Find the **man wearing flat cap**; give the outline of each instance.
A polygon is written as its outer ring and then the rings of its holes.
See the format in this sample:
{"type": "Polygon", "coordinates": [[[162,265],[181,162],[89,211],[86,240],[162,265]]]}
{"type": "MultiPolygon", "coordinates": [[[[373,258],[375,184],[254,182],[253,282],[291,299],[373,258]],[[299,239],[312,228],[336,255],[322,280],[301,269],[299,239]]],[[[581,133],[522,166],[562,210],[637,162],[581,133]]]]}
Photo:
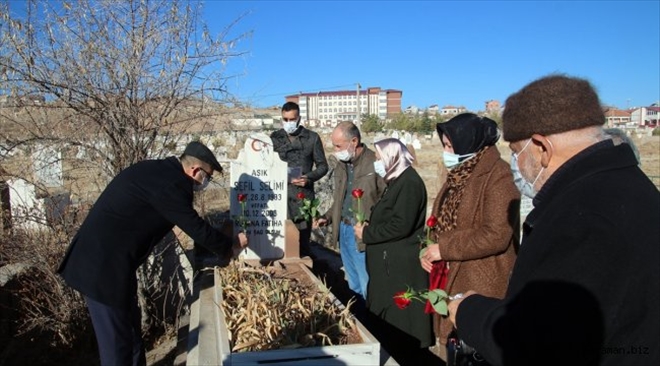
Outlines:
{"type": "Polygon", "coordinates": [[[214,172],[222,173],[222,168],[211,151],[199,142],[191,142],[179,158],[169,157],[165,159],[141,161],[120,172],[109,184],[101,194],[73,239],[58,270],[67,284],[82,294],[86,300],[96,335],[102,365],[146,365],[146,358],[141,336],[140,312],[137,300],[137,285],[136,270],[145,261],[155,245],[176,225],[198,244],[223,257],[231,256],[233,250],[247,246],[247,237],[241,232],[234,238],[228,237],[202,219],[193,207],[193,192],[203,190],[212,178],[214,172]]]}
{"type": "Polygon", "coordinates": [[[587,80],[563,75],[550,75],[532,82],[507,99],[503,116],[503,136],[512,151],[511,164],[514,180],[522,194],[532,198],[534,207],[524,221],[522,243],[512,272],[504,300],[491,298],[468,291],[463,298],[448,303],[450,318],[462,339],[493,365],[660,365],[660,228],[660,192],[640,169],[635,155],[629,144],[615,142],[603,129],[605,117],[596,91],[587,80]]]}

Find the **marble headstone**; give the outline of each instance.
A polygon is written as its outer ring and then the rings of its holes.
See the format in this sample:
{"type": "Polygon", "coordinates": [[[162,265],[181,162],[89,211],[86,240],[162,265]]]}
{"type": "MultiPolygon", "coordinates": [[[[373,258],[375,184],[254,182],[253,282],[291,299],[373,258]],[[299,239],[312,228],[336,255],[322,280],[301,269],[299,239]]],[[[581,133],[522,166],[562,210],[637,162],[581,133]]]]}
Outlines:
{"type": "Polygon", "coordinates": [[[273,150],[272,142],[269,136],[262,133],[250,135],[246,140],[244,149],[240,151],[237,159],[231,162],[231,176],[230,213],[233,219],[235,233],[243,229],[238,225],[241,215],[250,222],[245,231],[249,241],[249,246],[239,255],[246,259],[257,259],[266,260],[283,258],[285,249],[285,225],[287,217],[287,163],[282,161],[273,150]],[[238,198],[238,194],[246,194],[246,200],[244,212],[238,198]]]}
{"type": "Polygon", "coordinates": [[[60,187],[63,185],[62,166],[62,156],[60,151],[53,147],[44,145],[38,145],[32,155],[34,168],[37,181],[47,187],[51,188],[56,187],[60,187]]]}
{"type": "Polygon", "coordinates": [[[42,224],[46,221],[45,211],[43,201],[37,198],[36,193],[36,189],[34,185],[22,179],[13,179],[6,182],[9,189],[9,205],[11,209],[12,225],[26,229],[42,229],[46,227],[42,224]]]}

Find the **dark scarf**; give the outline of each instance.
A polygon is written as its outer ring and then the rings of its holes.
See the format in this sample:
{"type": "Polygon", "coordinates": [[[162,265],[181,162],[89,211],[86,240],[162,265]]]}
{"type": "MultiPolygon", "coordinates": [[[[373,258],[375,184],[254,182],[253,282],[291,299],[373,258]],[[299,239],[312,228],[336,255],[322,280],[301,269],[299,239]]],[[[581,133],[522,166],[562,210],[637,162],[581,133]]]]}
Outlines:
{"type": "Polygon", "coordinates": [[[465,113],[457,116],[444,123],[438,123],[436,127],[439,136],[442,142],[442,136],[446,135],[451,142],[454,154],[463,155],[479,152],[485,147],[494,145],[499,140],[499,132],[495,121],[469,113],[465,113]]]}
{"type": "MultiPolygon", "coordinates": [[[[453,169],[449,171],[445,185],[446,188],[441,198],[435,202],[432,212],[436,217],[438,222],[433,234],[434,242],[438,242],[438,238],[442,233],[456,229],[458,208],[463,196],[464,188],[476,166],[484,155],[488,147],[487,146],[470,159],[465,161],[453,169]]],[[[445,290],[447,285],[449,270],[449,263],[441,259],[440,261],[434,262],[430,277],[429,290],[438,289],[445,290]]],[[[427,313],[434,313],[434,309],[428,301],[425,309],[427,313]]]]}

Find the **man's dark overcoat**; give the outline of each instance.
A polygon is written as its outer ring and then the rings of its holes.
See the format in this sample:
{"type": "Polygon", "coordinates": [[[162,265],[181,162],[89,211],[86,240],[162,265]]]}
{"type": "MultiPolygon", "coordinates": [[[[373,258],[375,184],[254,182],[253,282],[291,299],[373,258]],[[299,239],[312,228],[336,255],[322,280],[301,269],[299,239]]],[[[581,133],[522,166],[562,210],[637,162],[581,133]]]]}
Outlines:
{"type": "Polygon", "coordinates": [[[288,183],[288,213],[287,218],[296,222],[299,229],[304,229],[308,227],[307,223],[301,220],[296,220],[301,202],[297,197],[298,193],[303,193],[307,199],[315,199],[314,183],[326,175],[328,171],[328,165],[322,141],[317,133],[301,126],[291,137],[282,129],[275,130],[271,135],[274,151],[277,152],[281,160],[288,163],[288,167],[300,167],[302,172],[308,179],[308,184],[303,187],[296,186],[292,184],[288,183]]]}
{"type": "Polygon", "coordinates": [[[58,271],[68,285],[90,298],[104,304],[124,309],[131,305],[137,290],[136,270],[147,258],[154,246],[176,225],[196,242],[221,255],[228,255],[231,248],[231,239],[212,227],[200,217],[193,207],[193,180],[185,174],[182,165],[176,157],[161,160],[149,160],[136,163],[119,173],[109,184],[96,201],[71,243],[58,271]]]}
{"type": "Polygon", "coordinates": [[[459,306],[456,319],[459,332],[464,339],[494,365],[659,365],[660,359],[660,193],[639,167],[631,148],[626,144],[615,146],[608,139],[584,150],[563,164],[546,182],[533,200],[534,206],[523,226],[523,239],[504,301],[477,295],[468,297],[459,306]]]}

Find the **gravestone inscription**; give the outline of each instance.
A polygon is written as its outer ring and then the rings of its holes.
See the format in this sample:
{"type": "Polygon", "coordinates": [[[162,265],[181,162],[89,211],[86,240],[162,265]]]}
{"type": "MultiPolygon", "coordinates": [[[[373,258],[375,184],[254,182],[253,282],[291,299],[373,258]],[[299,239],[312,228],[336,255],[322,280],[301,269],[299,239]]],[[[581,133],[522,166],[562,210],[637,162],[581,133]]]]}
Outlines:
{"type": "Polygon", "coordinates": [[[273,150],[272,142],[269,136],[262,133],[257,133],[249,136],[246,140],[243,150],[239,152],[238,158],[231,163],[231,176],[230,213],[233,219],[235,232],[243,230],[248,237],[249,245],[240,255],[245,259],[256,259],[267,260],[283,258],[285,249],[285,225],[287,217],[287,163],[282,161],[273,150]]]}

